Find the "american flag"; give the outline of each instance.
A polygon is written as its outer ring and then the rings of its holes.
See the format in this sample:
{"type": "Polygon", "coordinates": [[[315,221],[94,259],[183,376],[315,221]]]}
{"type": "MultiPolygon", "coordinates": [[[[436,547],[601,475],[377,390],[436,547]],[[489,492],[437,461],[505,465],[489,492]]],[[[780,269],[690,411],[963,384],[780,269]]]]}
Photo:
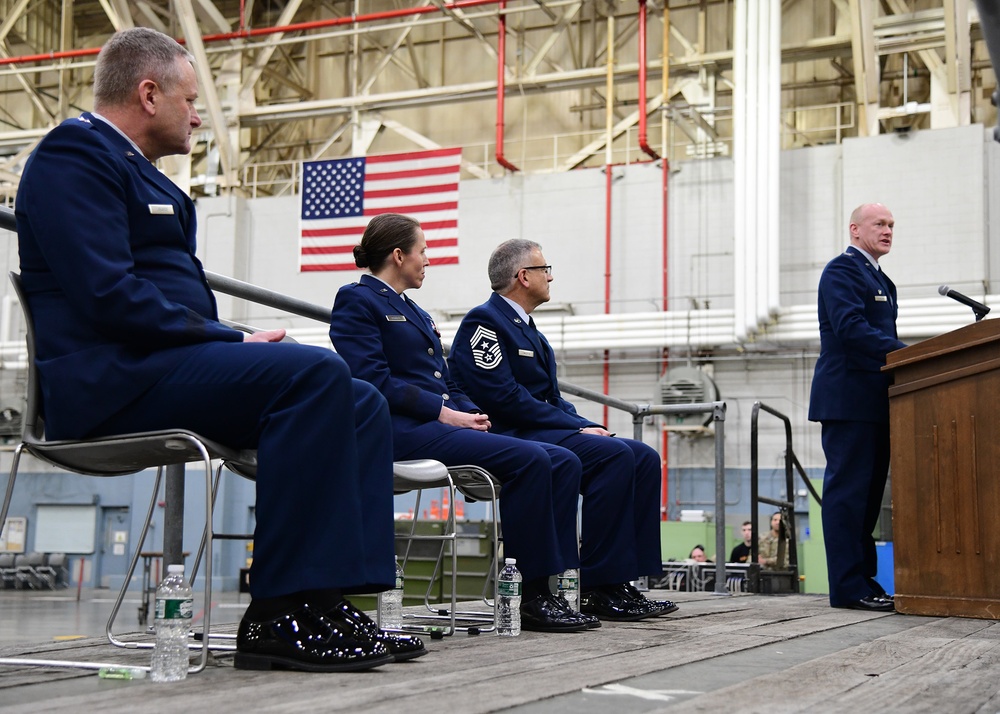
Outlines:
{"type": "Polygon", "coordinates": [[[409,215],[420,222],[427,242],[427,255],[431,265],[458,264],[458,205],[461,150],[456,147],[426,151],[322,161],[304,162],[302,176],[300,226],[300,271],[356,270],[352,250],[359,242],[366,226],[373,216],[389,212],[409,215]]]}

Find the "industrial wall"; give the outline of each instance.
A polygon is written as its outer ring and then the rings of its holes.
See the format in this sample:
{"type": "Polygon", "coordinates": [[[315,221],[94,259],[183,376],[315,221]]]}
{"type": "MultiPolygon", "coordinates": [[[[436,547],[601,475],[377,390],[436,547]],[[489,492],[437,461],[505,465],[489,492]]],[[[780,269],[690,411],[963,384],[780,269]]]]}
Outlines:
{"type": "MultiPolygon", "coordinates": [[[[997,293],[998,230],[995,186],[1000,178],[1000,151],[979,126],[845,140],[841,146],[819,146],[784,152],[781,158],[781,311],[798,307],[814,311],[816,284],[824,264],[847,245],[848,217],[853,206],[866,201],[884,201],[897,218],[894,250],[881,263],[899,287],[901,302],[939,299],[935,289],[942,282],[978,298],[997,293]]],[[[596,315],[604,311],[605,275],[606,176],[602,169],[587,169],[564,173],[463,181],[460,188],[460,264],[428,268],[425,286],[411,296],[440,321],[446,339],[465,310],[487,299],[486,262],[491,251],[500,241],[518,236],[538,241],[553,268],[552,311],[540,313],[540,324],[569,315],[596,315]]],[[[612,168],[610,297],[613,314],[662,312],[665,268],[669,311],[725,310],[733,308],[733,175],[731,159],[675,162],[670,168],[666,236],[664,232],[663,175],[659,163],[612,168]]],[[[608,348],[610,394],[626,401],[656,403],[658,380],[666,367],[692,364],[706,367],[727,406],[725,449],[729,523],[739,523],[749,511],[750,413],[759,399],[791,417],[795,454],[812,475],[821,475],[824,463],[817,426],[806,422],[810,382],[819,344],[815,338],[781,340],[764,333],[758,342],[673,345],[666,357],[658,346],[608,348]]],[[[339,286],[358,279],[359,272],[299,273],[297,256],[298,197],[285,196],[254,200],[230,197],[199,200],[199,248],[206,268],[315,303],[330,305],[339,286]]],[[[674,519],[681,508],[711,508],[714,438],[711,431],[665,435],[658,420],[646,422],[642,438],[659,449],[667,463],[669,514],[674,519]]],[[[288,326],[301,341],[327,344],[324,326],[220,296],[221,315],[263,327],[288,326]]],[[[600,392],[603,383],[604,349],[563,349],[559,355],[563,379],[600,392]]],[[[765,488],[779,496],[784,433],[779,421],[762,417],[760,459],[765,488]]],[[[78,489],[38,485],[26,476],[15,502],[22,514],[35,503],[56,503],[83,496],[78,489]]],[[[244,487],[230,487],[219,512],[239,530],[245,529],[253,493],[244,487]]],[[[2,406],[17,403],[18,378],[12,370],[2,371],[2,406]]],[[[628,415],[612,412],[607,423],[618,434],[632,434],[628,415]]],[[[0,255],[5,270],[17,269],[12,235],[0,255]]],[[[603,422],[602,407],[577,400],[581,413],[603,422]]],[[[932,336],[941,328],[909,326],[910,340],[932,336]]],[[[146,506],[130,495],[102,495],[101,499],[132,501],[136,515],[146,506]]],[[[956,305],[955,326],[971,321],[971,312],[956,305]]],[[[244,555],[232,549],[230,571],[244,555]]]]}

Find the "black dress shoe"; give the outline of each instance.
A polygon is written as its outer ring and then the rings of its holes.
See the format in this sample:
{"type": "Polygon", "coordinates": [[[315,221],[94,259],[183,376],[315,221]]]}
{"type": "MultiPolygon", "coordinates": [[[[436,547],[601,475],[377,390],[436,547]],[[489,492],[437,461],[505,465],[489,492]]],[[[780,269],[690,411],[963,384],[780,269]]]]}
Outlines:
{"type": "Polygon", "coordinates": [[[316,672],[336,672],[365,670],[395,661],[384,644],[360,637],[358,633],[321,615],[307,604],[303,604],[285,615],[260,623],[243,619],[239,626],[234,666],[239,669],[254,670],[289,669],[316,672]]]}
{"type": "Polygon", "coordinates": [[[542,632],[578,632],[588,629],[587,623],[580,614],[570,609],[568,605],[564,608],[557,597],[547,594],[520,605],[521,621],[522,630],[542,632]]]}
{"type": "Polygon", "coordinates": [[[601,627],[601,622],[597,617],[574,610],[572,608],[562,593],[560,593],[554,596],[563,609],[575,615],[583,620],[586,624],[588,629],[595,629],[601,627]]]}
{"type": "Polygon", "coordinates": [[[868,596],[842,607],[860,610],[879,612],[894,612],[894,603],[890,600],[874,596],[868,596]]]}
{"type": "Polygon", "coordinates": [[[668,614],[677,610],[678,606],[670,600],[653,600],[648,598],[640,591],[629,583],[625,583],[621,587],[625,594],[629,596],[635,603],[645,608],[652,617],[668,614]]]}
{"type": "Polygon", "coordinates": [[[332,620],[347,623],[363,636],[371,640],[383,643],[397,662],[413,659],[425,655],[428,651],[420,638],[412,635],[385,631],[380,629],[376,623],[362,611],[345,599],[334,608],[324,613],[325,617],[332,620]]]}
{"type": "Polygon", "coordinates": [[[601,620],[618,621],[637,621],[653,616],[643,605],[635,602],[621,591],[619,586],[611,586],[582,593],[581,598],[581,612],[596,616],[601,620]]]}

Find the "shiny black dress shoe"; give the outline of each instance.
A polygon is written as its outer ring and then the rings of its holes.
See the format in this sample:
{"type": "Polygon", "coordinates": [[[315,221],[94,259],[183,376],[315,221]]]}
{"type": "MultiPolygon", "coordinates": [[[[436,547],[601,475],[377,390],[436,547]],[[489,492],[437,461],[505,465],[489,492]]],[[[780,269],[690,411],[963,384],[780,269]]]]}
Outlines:
{"type": "Polygon", "coordinates": [[[582,619],[586,624],[588,629],[595,629],[601,627],[601,622],[597,617],[574,610],[570,605],[562,593],[560,593],[555,595],[555,597],[561,607],[566,611],[582,619]]]}
{"type": "Polygon", "coordinates": [[[352,627],[363,636],[374,641],[383,643],[397,662],[413,659],[425,655],[428,651],[420,638],[412,635],[381,630],[376,623],[362,611],[345,599],[334,608],[324,613],[325,617],[332,620],[342,622],[352,627]]]}
{"type": "Polygon", "coordinates": [[[652,617],[668,614],[677,610],[678,606],[670,600],[653,600],[647,597],[640,591],[629,583],[625,583],[621,587],[625,594],[630,597],[635,602],[646,609],[652,617]]]}
{"type": "Polygon", "coordinates": [[[620,586],[612,586],[581,593],[581,612],[596,616],[601,620],[616,621],[637,621],[653,616],[646,607],[624,594],[620,586]]]}
{"type": "Polygon", "coordinates": [[[893,601],[877,596],[872,595],[853,602],[843,607],[851,609],[879,612],[894,612],[895,610],[893,601]]]}
{"type": "Polygon", "coordinates": [[[337,672],[365,670],[395,661],[384,644],[359,637],[357,632],[325,617],[307,604],[303,604],[292,611],[274,619],[259,623],[243,619],[239,627],[234,665],[237,669],[256,670],[289,669],[313,672],[337,672]]]}
{"type": "Polygon", "coordinates": [[[560,601],[555,595],[547,594],[520,605],[521,621],[522,630],[542,632],[578,632],[588,629],[587,623],[580,614],[565,606],[565,600],[560,601]]]}

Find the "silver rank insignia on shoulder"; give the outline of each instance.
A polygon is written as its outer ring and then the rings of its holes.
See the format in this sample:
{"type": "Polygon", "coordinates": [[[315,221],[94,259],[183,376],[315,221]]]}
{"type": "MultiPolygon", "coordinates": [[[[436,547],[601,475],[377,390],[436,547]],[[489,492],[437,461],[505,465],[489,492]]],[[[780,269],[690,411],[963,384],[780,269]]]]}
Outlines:
{"type": "Polygon", "coordinates": [[[492,370],[502,362],[503,356],[496,333],[480,325],[476,329],[470,341],[475,365],[481,369],[492,370]]]}
{"type": "Polygon", "coordinates": [[[398,314],[385,315],[387,321],[392,322],[405,322],[408,320],[405,316],[398,314]]]}

